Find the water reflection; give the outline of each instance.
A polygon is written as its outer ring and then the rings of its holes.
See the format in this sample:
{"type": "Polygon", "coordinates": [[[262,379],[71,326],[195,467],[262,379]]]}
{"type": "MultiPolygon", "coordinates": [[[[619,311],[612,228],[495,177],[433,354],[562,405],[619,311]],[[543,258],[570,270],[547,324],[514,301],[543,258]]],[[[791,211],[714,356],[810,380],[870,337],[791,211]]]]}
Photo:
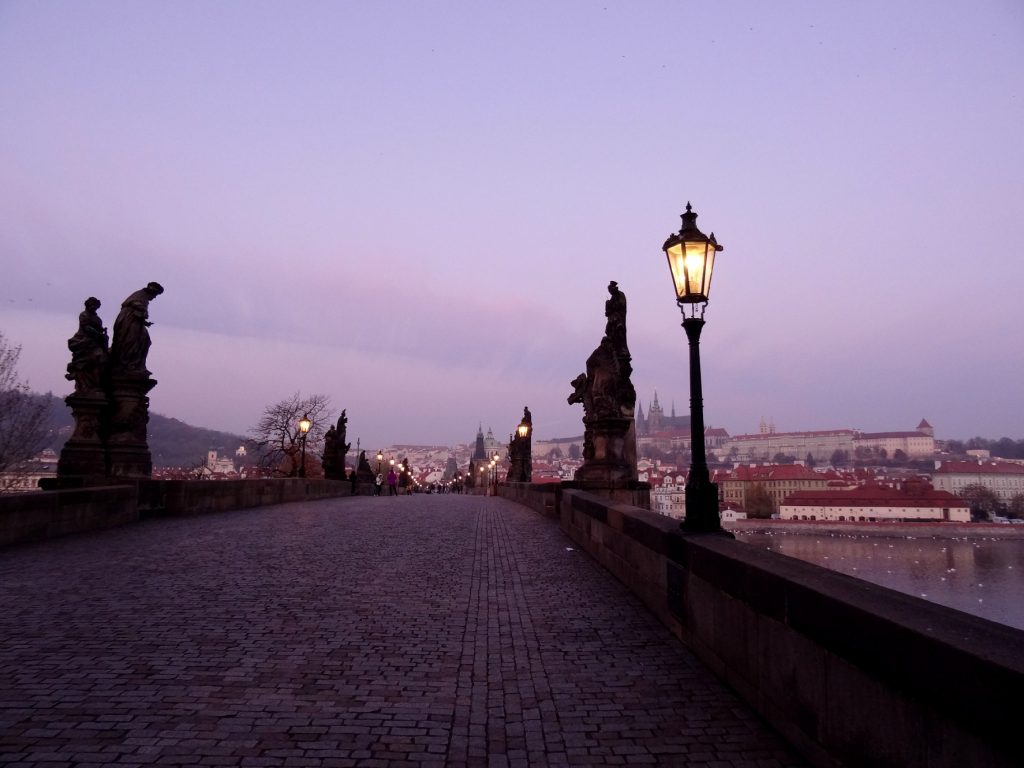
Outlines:
{"type": "Polygon", "coordinates": [[[1024,630],[1024,539],[947,539],[906,537],[902,538],[880,538],[848,534],[803,534],[735,531],[739,540],[813,563],[940,604],[1024,630]]]}

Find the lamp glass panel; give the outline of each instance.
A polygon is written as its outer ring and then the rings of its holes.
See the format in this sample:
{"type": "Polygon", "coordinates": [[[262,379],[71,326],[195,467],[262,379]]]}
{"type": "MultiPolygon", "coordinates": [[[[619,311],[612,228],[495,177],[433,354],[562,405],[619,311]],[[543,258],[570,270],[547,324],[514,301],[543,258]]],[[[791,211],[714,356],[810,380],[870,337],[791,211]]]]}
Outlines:
{"type": "Polygon", "coordinates": [[[672,275],[677,298],[682,299],[686,298],[686,284],[683,253],[683,245],[681,242],[672,245],[666,251],[670,268],[672,275]]]}
{"type": "Polygon", "coordinates": [[[717,247],[709,243],[707,250],[707,255],[704,280],[704,296],[706,301],[710,292],[711,279],[713,275],[713,271],[717,247]]]}

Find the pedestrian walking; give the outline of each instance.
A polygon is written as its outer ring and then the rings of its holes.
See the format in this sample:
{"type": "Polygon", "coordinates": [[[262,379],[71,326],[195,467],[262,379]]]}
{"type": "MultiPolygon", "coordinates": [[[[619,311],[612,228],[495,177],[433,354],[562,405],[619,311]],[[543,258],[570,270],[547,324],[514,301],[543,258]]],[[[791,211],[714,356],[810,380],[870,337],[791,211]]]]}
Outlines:
{"type": "Polygon", "coordinates": [[[389,496],[398,495],[397,488],[397,484],[398,476],[393,467],[391,468],[387,476],[387,480],[389,491],[389,496]]]}
{"type": "Polygon", "coordinates": [[[375,478],[374,491],[374,496],[380,496],[382,491],[383,479],[383,473],[378,472],[375,478]]]}

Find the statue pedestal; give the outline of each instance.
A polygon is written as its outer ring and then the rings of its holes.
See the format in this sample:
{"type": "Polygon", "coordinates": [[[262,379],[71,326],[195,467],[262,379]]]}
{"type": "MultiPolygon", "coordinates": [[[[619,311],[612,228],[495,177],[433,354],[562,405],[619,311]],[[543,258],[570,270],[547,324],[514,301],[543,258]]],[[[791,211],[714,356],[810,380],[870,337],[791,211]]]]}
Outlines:
{"type": "Polygon", "coordinates": [[[635,482],[637,478],[635,455],[635,445],[629,446],[633,418],[596,418],[583,420],[590,442],[587,452],[593,454],[585,456],[583,465],[576,471],[574,478],[577,482],[608,485],[618,483],[635,482]]]}
{"type": "Polygon", "coordinates": [[[94,479],[104,478],[107,473],[106,460],[101,431],[101,421],[108,404],[105,396],[101,392],[93,393],[71,394],[65,398],[65,402],[72,411],[75,424],[74,432],[62,449],[58,462],[57,475],[60,480],[93,478],[94,479]]]}
{"type": "Polygon", "coordinates": [[[573,489],[582,491],[607,498],[619,503],[625,504],[647,510],[651,510],[650,484],[643,482],[636,481],[608,482],[592,481],[588,482],[572,481],[565,481],[560,485],[565,489],[573,489]]]}
{"type": "Polygon", "coordinates": [[[158,383],[147,376],[113,376],[111,383],[111,397],[107,451],[109,463],[108,474],[112,477],[137,478],[149,478],[152,474],[152,460],[147,441],[147,429],[149,418],[149,400],[147,393],[158,383]]]}

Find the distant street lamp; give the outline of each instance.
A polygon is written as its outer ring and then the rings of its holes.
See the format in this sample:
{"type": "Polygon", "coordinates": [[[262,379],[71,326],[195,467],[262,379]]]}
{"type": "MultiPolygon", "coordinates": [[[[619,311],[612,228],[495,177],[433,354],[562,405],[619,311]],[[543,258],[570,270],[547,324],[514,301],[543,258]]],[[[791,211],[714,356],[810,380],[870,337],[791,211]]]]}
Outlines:
{"type": "Polygon", "coordinates": [[[700,334],[705,322],[703,318],[708,299],[715,256],[723,247],[716,242],[714,233],[706,237],[696,226],[697,213],[693,213],[689,201],[682,216],[682,226],[679,232],[670,236],[663,245],[673,280],[677,303],[683,315],[683,325],[689,344],[692,461],[685,489],[686,516],[683,525],[686,530],[697,532],[721,531],[721,526],[718,505],[718,488],[711,481],[706,459],[699,343],[700,334]],[[700,317],[696,315],[700,304],[700,317]],[[691,309],[687,316],[687,305],[691,309]]]}
{"type": "Polygon", "coordinates": [[[302,445],[301,462],[298,475],[301,478],[305,478],[306,474],[305,460],[306,452],[306,443],[309,430],[311,429],[312,424],[307,412],[299,422],[298,426],[301,437],[302,445]]]}
{"type": "Polygon", "coordinates": [[[380,474],[382,464],[384,457],[383,453],[379,450],[376,457],[378,462],[377,467],[377,474],[380,474]]]}

